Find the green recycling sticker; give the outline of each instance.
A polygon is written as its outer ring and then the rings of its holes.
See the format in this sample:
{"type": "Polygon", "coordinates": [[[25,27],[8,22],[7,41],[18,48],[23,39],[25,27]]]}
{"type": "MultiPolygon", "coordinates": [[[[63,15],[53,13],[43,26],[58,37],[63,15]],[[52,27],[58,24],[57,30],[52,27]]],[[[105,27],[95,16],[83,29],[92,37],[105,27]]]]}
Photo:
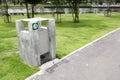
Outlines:
{"type": "Polygon", "coordinates": [[[35,30],[37,30],[39,27],[38,23],[33,23],[32,25],[32,29],[35,30]]]}

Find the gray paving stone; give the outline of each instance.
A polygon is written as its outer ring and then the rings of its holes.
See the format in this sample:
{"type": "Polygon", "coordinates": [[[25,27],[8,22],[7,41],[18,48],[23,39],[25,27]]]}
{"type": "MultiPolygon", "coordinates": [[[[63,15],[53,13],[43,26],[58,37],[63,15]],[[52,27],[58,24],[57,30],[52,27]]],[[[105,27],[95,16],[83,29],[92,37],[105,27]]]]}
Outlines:
{"type": "Polygon", "coordinates": [[[42,72],[39,72],[33,76],[26,79],[27,80],[120,80],[120,29],[117,29],[117,30],[104,37],[100,38],[100,39],[95,41],[84,47],[76,51],[72,54],[62,59],[57,63],[44,71],[43,70],[43,74],[39,74],[42,72]]]}

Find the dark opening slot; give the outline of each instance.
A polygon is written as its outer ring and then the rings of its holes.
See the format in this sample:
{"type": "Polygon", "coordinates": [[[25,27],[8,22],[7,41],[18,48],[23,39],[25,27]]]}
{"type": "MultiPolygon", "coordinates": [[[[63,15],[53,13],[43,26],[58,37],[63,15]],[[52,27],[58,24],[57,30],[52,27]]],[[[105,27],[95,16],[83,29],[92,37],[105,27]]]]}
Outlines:
{"type": "Polygon", "coordinates": [[[51,60],[51,56],[49,52],[46,53],[42,55],[40,55],[41,60],[41,64],[43,64],[51,60]]]}

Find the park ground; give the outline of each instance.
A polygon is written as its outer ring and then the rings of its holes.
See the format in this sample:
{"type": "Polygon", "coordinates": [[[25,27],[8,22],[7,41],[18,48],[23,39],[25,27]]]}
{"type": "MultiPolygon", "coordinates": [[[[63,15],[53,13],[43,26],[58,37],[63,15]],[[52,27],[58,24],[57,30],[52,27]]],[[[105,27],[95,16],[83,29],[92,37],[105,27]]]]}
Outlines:
{"type": "MultiPolygon", "coordinates": [[[[62,22],[56,24],[56,42],[57,48],[56,52],[57,54],[57,58],[61,58],[67,55],[71,52],[77,49],[94,40],[115,29],[120,27],[120,13],[112,13],[112,16],[110,17],[105,17],[101,14],[80,14],[80,23],[73,23],[71,14],[63,14],[62,17],[62,22]]],[[[22,19],[26,17],[26,16],[19,15],[10,16],[12,17],[12,22],[10,23],[4,23],[3,16],[0,16],[0,80],[22,80],[38,71],[40,69],[36,68],[33,68],[21,62],[20,57],[19,59],[19,54],[17,38],[15,23],[15,20],[22,19]]],[[[52,15],[48,14],[44,14],[46,15],[37,15],[34,17],[40,17],[53,18],[52,15]]],[[[44,22],[43,24],[45,24],[44,22]]]]}

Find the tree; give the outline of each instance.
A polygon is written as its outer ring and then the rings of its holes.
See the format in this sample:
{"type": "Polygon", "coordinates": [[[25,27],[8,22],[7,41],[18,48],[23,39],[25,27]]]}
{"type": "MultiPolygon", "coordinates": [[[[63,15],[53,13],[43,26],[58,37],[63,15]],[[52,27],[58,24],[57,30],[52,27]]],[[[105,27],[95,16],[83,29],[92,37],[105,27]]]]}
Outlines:
{"type": "Polygon", "coordinates": [[[0,0],[0,6],[2,4],[2,0],[0,0]]]}
{"type": "Polygon", "coordinates": [[[83,1],[81,0],[67,0],[71,7],[72,7],[72,11],[73,21],[74,23],[78,23],[79,21],[79,5],[80,1],[83,1]]]}
{"type": "Polygon", "coordinates": [[[103,3],[104,1],[107,5],[106,10],[104,12],[104,16],[111,16],[111,15],[110,3],[112,3],[112,0],[104,0],[103,3]]]}
{"type": "Polygon", "coordinates": [[[27,18],[30,18],[29,8],[28,4],[31,4],[32,13],[32,17],[34,17],[34,6],[37,4],[42,3],[43,0],[19,0],[20,5],[21,4],[25,4],[27,12],[27,18]]]}
{"type": "Polygon", "coordinates": [[[25,4],[26,9],[27,13],[27,18],[30,18],[30,15],[28,5],[28,1],[30,0],[18,0],[18,2],[20,5],[25,4]]]}
{"type": "Polygon", "coordinates": [[[12,3],[15,5],[19,3],[19,0],[11,0],[11,4],[12,3]]]}
{"type": "Polygon", "coordinates": [[[31,7],[32,11],[32,17],[34,17],[34,8],[36,4],[42,3],[42,0],[28,0],[28,3],[31,4],[32,9],[31,7]]]}
{"type": "Polygon", "coordinates": [[[56,17],[55,15],[56,18],[56,22],[61,22],[61,14],[60,10],[61,2],[60,0],[55,0],[54,4],[55,2],[56,12],[55,11],[56,17]]]}
{"type": "Polygon", "coordinates": [[[4,14],[4,22],[9,23],[11,19],[11,18],[8,12],[8,5],[7,0],[3,0],[5,10],[3,16],[4,14]]]}
{"type": "Polygon", "coordinates": [[[120,0],[116,0],[116,3],[120,3],[120,0]]]}
{"type": "Polygon", "coordinates": [[[27,18],[30,18],[29,10],[28,9],[28,0],[24,0],[23,2],[25,3],[27,14],[27,18]]]}
{"type": "Polygon", "coordinates": [[[107,2],[114,3],[118,1],[120,1],[120,0],[89,0],[94,3],[98,3],[102,5],[102,3],[107,2]]]}
{"type": "Polygon", "coordinates": [[[45,3],[49,2],[54,5],[55,9],[55,12],[53,12],[53,16],[55,17],[56,22],[61,22],[61,21],[62,8],[61,7],[65,0],[46,0],[44,1],[45,3]]]}

